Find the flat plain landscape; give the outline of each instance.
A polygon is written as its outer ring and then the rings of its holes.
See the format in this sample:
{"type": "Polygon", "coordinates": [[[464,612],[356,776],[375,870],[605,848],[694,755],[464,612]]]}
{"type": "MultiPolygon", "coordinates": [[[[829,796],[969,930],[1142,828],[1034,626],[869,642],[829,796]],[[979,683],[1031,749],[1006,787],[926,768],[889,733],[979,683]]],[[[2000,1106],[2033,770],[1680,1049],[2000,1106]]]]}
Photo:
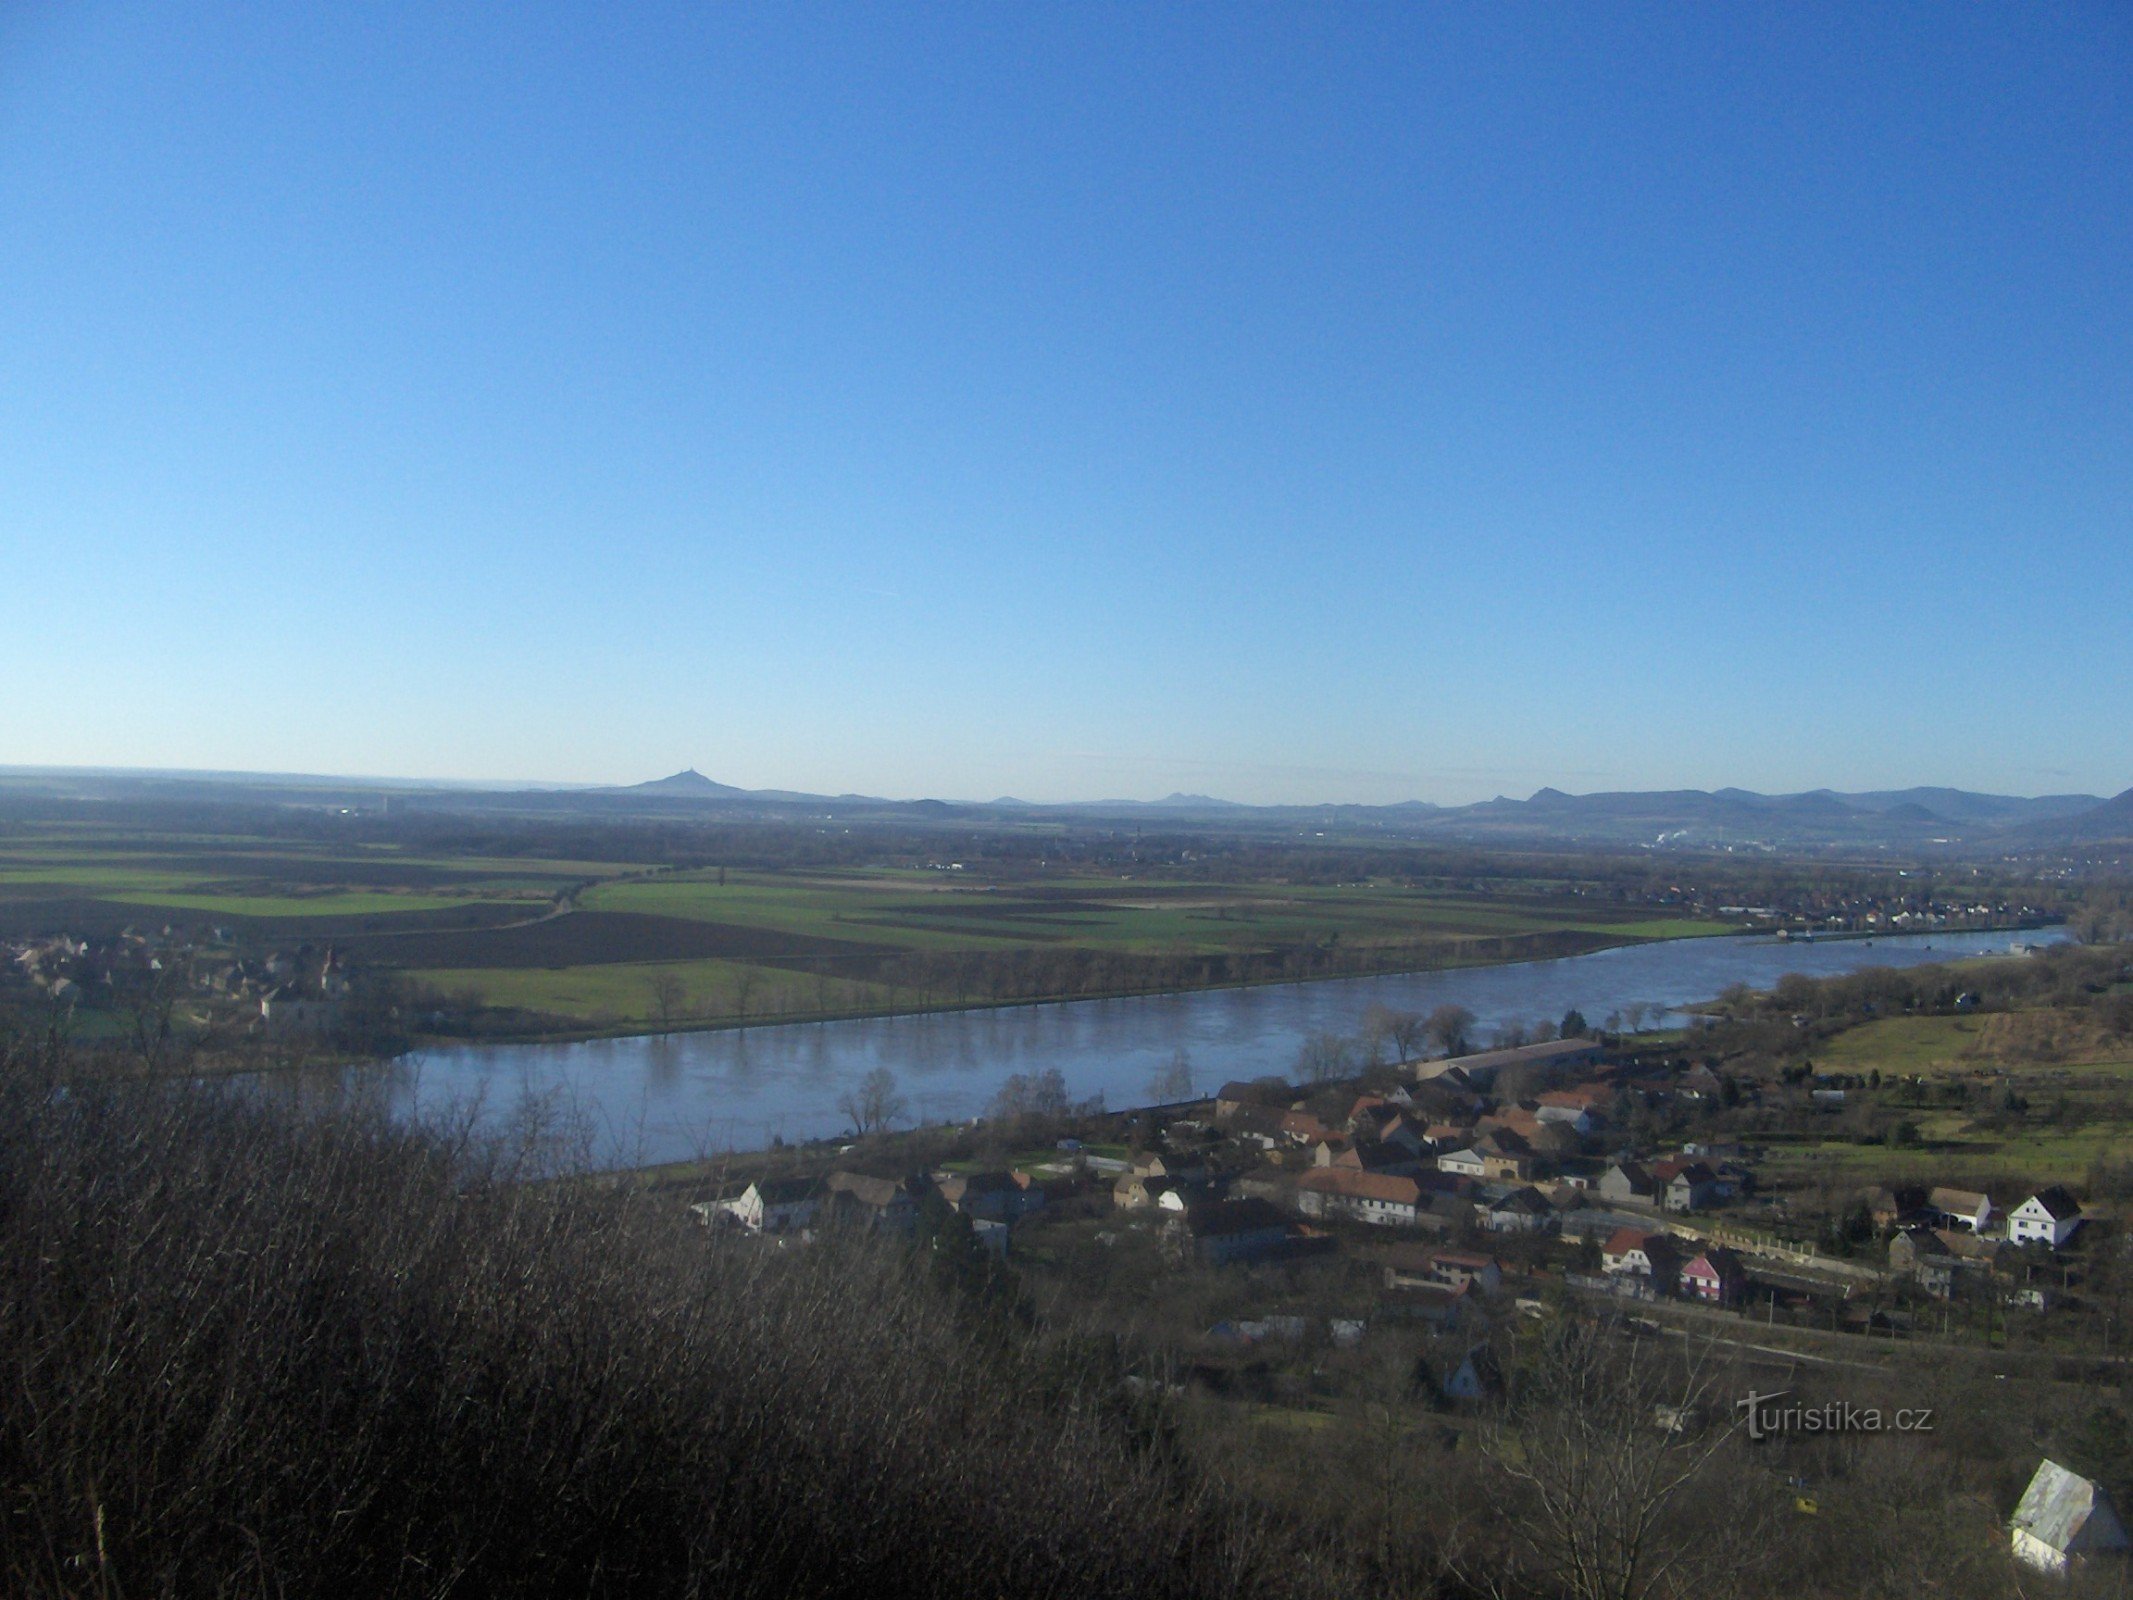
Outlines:
{"type": "Polygon", "coordinates": [[[512,1034],[609,1032],[1174,989],[1573,954],[1615,944],[1728,931],[1727,923],[1662,907],[1619,903],[1558,875],[1510,876],[1483,893],[1358,877],[1344,882],[1206,881],[1180,869],[1045,871],[1013,866],[726,867],[367,842],[23,822],[0,837],[0,935],[101,935],[171,926],[245,950],[330,946],[346,963],[391,972],[512,1034]]]}

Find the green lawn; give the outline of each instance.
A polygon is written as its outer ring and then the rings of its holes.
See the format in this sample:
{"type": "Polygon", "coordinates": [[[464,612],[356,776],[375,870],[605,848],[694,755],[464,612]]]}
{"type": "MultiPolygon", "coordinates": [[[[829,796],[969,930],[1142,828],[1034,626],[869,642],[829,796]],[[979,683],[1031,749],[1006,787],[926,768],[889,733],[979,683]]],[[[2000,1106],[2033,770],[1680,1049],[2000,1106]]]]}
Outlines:
{"type": "Polygon", "coordinates": [[[2003,1016],[1971,1015],[1887,1018],[1852,1027],[1821,1046],[1816,1053],[1817,1067],[1826,1071],[1931,1076],[2001,1069],[2024,1075],[2082,1073],[2119,1076],[2133,1069],[2133,1052],[2094,1046],[2074,1048],[2064,1060],[2041,1062],[1996,1046],[1996,1030],[2002,1037],[2010,1019],[2003,1016]]]}
{"type": "Polygon", "coordinates": [[[651,1024],[659,1020],[653,982],[668,975],[683,984],[676,1021],[686,1022],[734,1015],[745,982],[749,1016],[809,1014],[824,1006],[834,1011],[861,1011],[887,1005],[887,991],[878,984],[831,978],[823,988],[810,976],[726,960],[712,960],[595,965],[560,968],[477,968],[416,970],[406,976],[452,995],[472,992],[486,1005],[537,1012],[596,1027],[651,1024]]]}
{"type": "Polygon", "coordinates": [[[570,885],[644,870],[627,864],[499,857],[418,855],[389,849],[331,848],[210,835],[138,835],[116,831],[54,829],[0,843],[0,903],[65,897],[128,907],[290,921],[352,917],[413,918],[478,902],[522,904],[527,915],[534,915],[570,885]]]}

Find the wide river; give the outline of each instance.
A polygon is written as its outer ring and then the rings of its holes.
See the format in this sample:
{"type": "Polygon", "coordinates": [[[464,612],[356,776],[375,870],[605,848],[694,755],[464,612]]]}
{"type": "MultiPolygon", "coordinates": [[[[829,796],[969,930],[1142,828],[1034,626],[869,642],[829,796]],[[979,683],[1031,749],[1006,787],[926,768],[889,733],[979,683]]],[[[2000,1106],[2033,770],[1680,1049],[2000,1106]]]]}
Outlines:
{"type": "Polygon", "coordinates": [[[1910,966],[2064,937],[2050,930],[2020,934],[1932,934],[1804,943],[1735,936],[1672,940],[1556,960],[1435,972],[1138,997],[585,1042],[433,1048],[388,1066],[352,1070],[410,1111],[477,1104],[492,1118],[534,1101],[571,1116],[593,1144],[587,1155],[604,1166],[637,1165],[840,1133],[848,1126],[836,1108],[838,1096],[876,1066],[891,1070],[915,1120],[944,1121],[979,1114],[1007,1076],[1057,1068],[1076,1098],[1102,1094],[1113,1109],[1147,1103],[1152,1075],[1182,1049],[1203,1091],[1230,1079],[1291,1072],[1306,1038],[1325,1031],[1352,1035],[1371,1004],[1423,1012],[1451,1002],[1475,1013],[1479,1041],[1503,1025],[1557,1019],[1574,1006],[1596,1024],[1639,1002],[1658,1016],[1715,996],[1736,981],[1766,989],[1784,974],[1834,975],[1872,966],[1910,966]]]}

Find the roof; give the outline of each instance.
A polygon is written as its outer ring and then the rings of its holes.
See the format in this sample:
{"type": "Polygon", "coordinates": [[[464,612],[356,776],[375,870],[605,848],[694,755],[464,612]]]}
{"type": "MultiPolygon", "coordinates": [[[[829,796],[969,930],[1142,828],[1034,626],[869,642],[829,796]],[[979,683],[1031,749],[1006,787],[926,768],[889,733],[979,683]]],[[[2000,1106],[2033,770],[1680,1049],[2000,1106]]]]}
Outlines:
{"type": "Polygon", "coordinates": [[[2105,1495],[2096,1484],[2049,1459],[2042,1460],[2015,1510],[2011,1527],[2028,1534],[2061,1554],[2071,1552],[2100,1507],[2104,1517],[2098,1522],[2096,1544],[2105,1548],[2123,1548],[2125,1539],[2105,1495]]]}
{"type": "Polygon", "coordinates": [[[907,1195],[902,1185],[894,1180],[846,1171],[838,1171],[830,1174],[824,1186],[832,1193],[847,1195],[863,1204],[884,1209],[907,1195]]]}
{"type": "Polygon", "coordinates": [[[1498,1265],[1494,1257],[1480,1253],[1447,1249],[1433,1249],[1425,1252],[1423,1259],[1430,1263],[1479,1271],[1498,1265]]]}
{"type": "Polygon", "coordinates": [[[1982,1207],[1990,1205],[1988,1197],[1982,1193],[1935,1186],[1929,1193],[1928,1202],[1932,1208],[1945,1212],[1967,1215],[1974,1214],[1982,1207]]]}
{"type": "Polygon", "coordinates": [[[810,1177],[788,1177],[775,1179],[757,1179],[750,1186],[764,1204],[788,1204],[816,1196],[819,1189],[817,1180],[810,1177]]]}
{"type": "Polygon", "coordinates": [[[1621,1227],[1616,1230],[1604,1247],[1604,1254],[1619,1256],[1634,1250],[1643,1250],[1649,1252],[1654,1243],[1666,1244],[1670,1236],[1654,1231],[1631,1227],[1621,1227]]]}
{"type": "Polygon", "coordinates": [[[1315,1169],[1299,1177],[1296,1184],[1299,1188],[1392,1204],[1416,1205],[1421,1201],[1422,1189],[1414,1178],[1362,1171],[1350,1168],[1327,1167],[1315,1169]]]}
{"type": "Polygon", "coordinates": [[[1730,1248],[1715,1244],[1703,1250],[1683,1268],[1684,1276],[1721,1278],[1739,1274],[1743,1269],[1740,1256],[1730,1248]]]}
{"type": "Polygon", "coordinates": [[[1538,1105],[1570,1109],[1593,1110],[1603,1108],[1611,1098],[1609,1091],[1599,1085],[1586,1085],[1568,1089],[1546,1091],[1538,1096],[1538,1105]]]}
{"type": "Polygon", "coordinates": [[[1367,1142],[1349,1145],[1335,1157],[1335,1163],[1346,1168],[1367,1171],[1381,1170],[1394,1165],[1412,1164],[1414,1159],[1403,1149],[1378,1142],[1367,1142]]]}
{"type": "Polygon", "coordinates": [[[1953,1255],[1965,1259],[1993,1263],[1997,1258],[2004,1242],[1997,1239],[1977,1235],[1962,1229],[1945,1228],[1933,1230],[1933,1236],[1953,1255]]]}
{"type": "Polygon", "coordinates": [[[1450,1065],[1463,1071],[1499,1069],[1506,1066],[1536,1062],[1545,1062],[1583,1054],[1599,1055],[1601,1047],[1596,1041],[1582,1038],[1558,1040],[1461,1056],[1453,1059],[1450,1065]]]}
{"type": "Polygon", "coordinates": [[[1187,1226],[1197,1237],[1219,1237],[1277,1229],[1287,1232],[1288,1220],[1283,1213],[1264,1200],[1253,1198],[1208,1202],[1189,1207],[1185,1214],[1187,1226]]]}
{"type": "Polygon", "coordinates": [[[988,1171],[962,1175],[952,1175],[940,1181],[938,1186],[942,1194],[951,1199],[966,1194],[1020,1190],[1022,1186],[1012,1174],[1004,1171],[988,1171]]]}

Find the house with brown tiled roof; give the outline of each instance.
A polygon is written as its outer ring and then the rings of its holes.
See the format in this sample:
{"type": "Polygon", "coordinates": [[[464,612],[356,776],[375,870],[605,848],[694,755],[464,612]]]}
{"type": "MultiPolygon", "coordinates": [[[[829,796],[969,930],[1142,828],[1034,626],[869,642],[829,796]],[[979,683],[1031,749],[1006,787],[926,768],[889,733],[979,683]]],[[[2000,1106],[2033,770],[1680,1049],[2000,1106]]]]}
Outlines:
{"type": "Polygon", "coordinates": [[[1342,1136],[1338,1130],[1327,1125],[1317,1114],[1306,1110],[1292,1109],[1283,1116],[1281,1124],[1282,1133],[1293,1144],[1306,1145],[1319,1141],[1342,1136]]]}
{"type": "Polygon", "coordinates": [[[1336,1153],[1328,1164],[1341,1169],[1409,1176],[1420,1169],[1422,1163],[1411,1153],[1400,1146],[1386,1143],[1359,1141],[1336,1153]]]}
{"type": "Polygon", "coordinates": [[[1299,1209],[1307,1216],[1351,1218],[1362,1222],[1387,1226],[1415,1226],[1425,1193],[1414,1178],[1337,1168],[1318,1168],[1299,1176],[1296,1187],[1299,1209]]]}

